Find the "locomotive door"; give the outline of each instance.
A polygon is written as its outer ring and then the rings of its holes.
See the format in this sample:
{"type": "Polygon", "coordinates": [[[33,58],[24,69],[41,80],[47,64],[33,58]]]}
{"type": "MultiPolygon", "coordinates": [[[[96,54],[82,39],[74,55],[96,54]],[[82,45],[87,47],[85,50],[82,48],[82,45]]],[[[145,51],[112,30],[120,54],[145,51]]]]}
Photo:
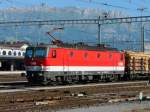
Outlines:
{"type": "Polygon", "coordinates": [[[117,58],[115,53],[110,54],[112,55],[112,63],[113,69],[113,73],[115,73],[117,69],[116,62],[117,58]]]}
{"type": "Polygon", "coordinates": [[[64,49],[63,58],[63,72],[66,73],[69,71],[69,62],[68,55],[68,51],[65,51],[64,49]]]}
{"type": "Polygon", "coordinates": [[[113,58],[112,62],[113,60],[113,73],[116,73],[117,68],[116,63],[116,58],[113,58]]]}

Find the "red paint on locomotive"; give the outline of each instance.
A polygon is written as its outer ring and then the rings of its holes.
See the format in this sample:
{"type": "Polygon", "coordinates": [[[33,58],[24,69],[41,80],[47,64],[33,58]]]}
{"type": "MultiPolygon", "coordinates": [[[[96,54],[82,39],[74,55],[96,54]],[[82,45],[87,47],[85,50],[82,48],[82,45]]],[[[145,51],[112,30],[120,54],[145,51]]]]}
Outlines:
{"type": "MultiPolygon", "coordinates": [[[[117,67],[123,67],[119,69],[124,70],[124,68],[123,68],[125,63],[124,60],[125,62],[124,56],[124,52],[116,51],[99,51],[81,50],[76,49],[58,48],[50,48],[49,52],[47,57],[43,58],[35,58],[37,57],[30,59],[26,59],[26,66],[44,66],[44,67],[48,66],[52,67],[53,66],[57,67],[55,66],[64,67],[62,66],[74,67],[106,67],[104,68],[111,67],[115,67],[111,69],[113,70],[112,71],[116,69],[117,71],[117,67]]],[[[97,71],[99,71],[98,68],[97,71]]]]}
{"type": "Polygon", "coordinates": [[[50,76],[54,76],[52,75],[59,76],[66,76],[71,74],[72,75],[89,75],[94,74],[98,75],[107,74],[123,74],[125,69],[125,53],[122,51],[120,51],[112,49],[101,49],[97,47],[95,48],[97,49],[79,48],[75,48],[77,47],[72,48],[64,47],[52,46],[48,45],[50,46],[43,46],[31,47],[27,48],[26,56],[25,58],[25,62],[27,74],[27,76],[32,76],[31,78],[33,78],[33,76],[38,76],[39,74],[45,76],[49,75],[50,76]]]}

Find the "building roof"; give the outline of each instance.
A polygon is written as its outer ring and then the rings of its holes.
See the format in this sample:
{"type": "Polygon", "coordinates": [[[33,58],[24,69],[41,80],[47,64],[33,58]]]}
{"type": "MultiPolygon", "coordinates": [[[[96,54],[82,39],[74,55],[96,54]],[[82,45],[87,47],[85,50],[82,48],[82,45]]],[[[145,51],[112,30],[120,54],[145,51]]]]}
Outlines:
{"type": "Polygon", "coordinates": [[[19,42],[21,41],[13,42],[9,42],[1,41],[0,43],[0,47],[3,48],[13,48],[22,49],[26,49],[26,48],[29,44],[30,43],[24,42],[19,42]]]}

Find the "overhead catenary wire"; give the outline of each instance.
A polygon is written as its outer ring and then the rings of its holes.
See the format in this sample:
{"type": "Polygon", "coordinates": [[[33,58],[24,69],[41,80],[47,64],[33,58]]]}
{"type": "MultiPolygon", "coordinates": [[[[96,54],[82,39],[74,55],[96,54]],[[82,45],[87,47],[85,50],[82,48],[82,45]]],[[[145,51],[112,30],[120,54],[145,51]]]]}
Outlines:
{"type": "Polygon", "coordinates": [[[85,0],[75,0],[78,1],[86,3],[90,3],[100,5],[112,7],[116,8],[127,9],[126,7],[115,5],[110,4],[106,2],[99,2],[92,0],[89,1],[85,0]]]}
{"type": "MultiPolygon", "coordinates": [[[[134,4],[135,8],[133,8],[129,7],[131,8],[127,7],[116,5],[111,4],[107,2],[101,2],[94,0],[89,0],[91,1],[87,0],[77,0],[75,1],[80,1],[81,2],[93,4],[100,5],[108,7],[117,8],[121,9],[126,10],[137,12],[138,10],[136,9],[138,9],[140,4],[135,4],[137,3],[133,2],[134,1],[132,0],[132,2],[130,2],[130,6],[131,4],[133,6],[134,4]]],[[[148,8],[146,7],[143,8],[147,8],[147,10],[142,11],[144,12],[147,13],[150,13],[148,10],[148,8]]],[[[126,2],[125,0],[124,2],[126,2]]]]}

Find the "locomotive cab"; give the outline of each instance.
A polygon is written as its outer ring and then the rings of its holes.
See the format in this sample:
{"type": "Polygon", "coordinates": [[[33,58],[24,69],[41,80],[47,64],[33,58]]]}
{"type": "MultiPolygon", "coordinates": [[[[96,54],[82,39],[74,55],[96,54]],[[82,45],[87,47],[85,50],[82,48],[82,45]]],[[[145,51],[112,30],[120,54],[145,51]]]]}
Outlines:
{"type": "Polygon", "coordinates": [[[46,69],[42,66],[46,64],[46,59],[48,56],[49,51],[49,47],[45,46],[39,46],[37,47],[29,47],[26,49],[25,58],[26,69],[27,77],[28,81],[32,83],[46,82],[46,79],[44,75],[43,75],[45,70],[43,69],[46,69]]]}

